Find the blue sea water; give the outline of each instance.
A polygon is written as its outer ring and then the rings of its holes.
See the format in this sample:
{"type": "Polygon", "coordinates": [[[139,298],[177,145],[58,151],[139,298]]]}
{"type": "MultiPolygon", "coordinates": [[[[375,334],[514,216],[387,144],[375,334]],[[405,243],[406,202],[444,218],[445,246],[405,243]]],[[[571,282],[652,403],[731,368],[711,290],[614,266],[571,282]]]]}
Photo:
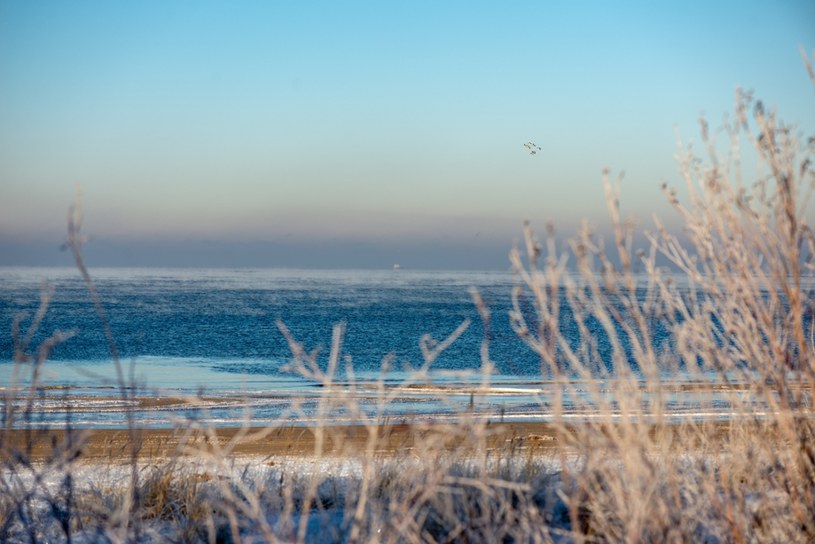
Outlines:
{"type": "MultiPolygon", "coordinates": [[[[307,351],[319,349],[318,364],[326,369],[334,325],[345,324],[337,381],[348,379],[350,367],[357,381],[373,383],[388,360],[387,382],[397,384],[424,361],[419,342],[424,334],[441,341],[467,320],[470,324],[460,338],[435,361],[430,370],[443,381],[445,372],[456,372],[456,382],[477,381],[485,330],[470,291],[477,289],[491,310],[489,337],[497,380],[522,383],[540,377],[539,359],[511,330],[508,314],[514,278],[508,273],[335,270],[212,269],[98,269],[91,272],[127,377],[145,389],[158,388],[164,393],[189,394],[200,390],[216,396],[291,391],[301,394],[318,385],[291,372],[292,351],[276,322],[282,322],[307,351]],[[458,372],[473,371],[471,378],[458,372]]],[[[76,269],[36,268],[2,268],[0,274],[0,380],[7,386],[26,373],[13,363],[12,323],[18,318],[23,337],[37,310],[44,284],[54,288],[48,309],[30,343],[29,353],[36,354],[37,346],[56,331],[74,331],[72,338],[53,347],[42,375],[42,384],[56,388],[67,386],[96,393],[115,388],[117,376],[102,323],[83,280],[76,269]]],[[[413,409],[423,404],[414,398],[413,409]]]]}
{"type": "MultiPolygon", "coordinates": [[[[317,365],[326,370],[334,325],[342,322],[345,326],[335,382],[356,384],[355,395],[361,405],[377,410],[377,386],[385,360],[389,364],[383,383],[397,392],[381,415],[399,417],[452,415],[468,408],[503,417],[546,417],[547,395],[557,393],[542,371],[539,359],[510,326],[511,292],[517,280],[508,272],[445,272],[346,270],[202,269],[98,269],[91,272],[129,385],[139,389],[139,395],[171,396],[198,395],[208,398],[207,419],[215,423],[233,421],[249,412],[254,421],[270,421],[286,417],[303,423],[316,415],[319,398],[327,394],[321,384],[291,371],[292,351],[277,323],[282,321],[306,351],[318,350],[317,365]],[[424,363],[419,341],[425,334],[442,341],[466,320],[470,324],[457,341],[436,359],[426,380],[403,387],[412,377],[410,370],[424,363]],[[490,379],[490,395],[475,387],[483,379],[481,347],[484,339],[489,339],[489,357],[495,367],[490,379]],[[475,288],[490,310],[489,327],[485,327],[471,296],[475,288]],[[290,411],[296,398],[297,413],[290,411]]],[[[20,338],[25,336],[39,305],[44,284],[53,289],[48,309],[32,337],[28,352],[35,356],[39,345],[57,331],[74,331],[74,336],[54,347],[40,375],[40,384],[62,393],[38,400],[41,417],[57,421],[70,413],[73,423],[88,425],[121,425],[124,403],[114,400],[119,383],[99,314],[78,271],[70,268],[0,268],[0,347],[0,389],[28,383],[32,366],[13,364],[12,323],[20,319],[20,338]]],[[[175,407],[141,412],[140,422],[167,426],[175,416],[200,416],[175,407]]],[[[572,342],[580,341],[570,328],[568,311],[561,315],[561,332],[572,342]]],[[[601,356],[607,350],[599,324],[593,334],[601,356]]],[[[653,341],[658,345],[668,333],[655,322],[653,341]]],[[[689,406],[685,399],[677,399],[677,405],[689,406]]],[[[532,317],[531,301],[524,302],[532,317]]],[[[340,421],[344,414],[331,414],[340,421]]]]}
{"type": "MultiPolygon", "coordinates": [[[[533,376],[539,373],[538,360],[510,329],[508,314],[513,278],[507,273],[372,271],[133,269],[99,269],[92,273],[122,360],[143,360],[190,367],[189,379],[202,367],[217,373],[264,377],[281,376],[292,352],[275,322],[279,319],[308,351],[322,345],[324,363],[331,343],[333,325],[344,322],[343,355],[359,373],[379,372],[384,357],[391,356],[393,368],[423,363],[418,341],[425,333],[442,340],[465,320],[471,320],[467,331],[434,363],[434,368],[452,370],[477,369],[480,365],[479,347],[485,332],[469,291],[476,287],[492,311],[490,337],[498,373],[516,376],[533,376]]],[[[76,330],[75,337],[55,347],[50,360],[88,363],[109,361],[111,356],[97,312],[78,272],[72,269],[0,269],[0,351],[7,362],[12,358],[11,324],[22,311],[32,317],[38,306],[42,284],[47,280],[54,288],[53,298],[32,345],[58,330],[76,330]]]]}

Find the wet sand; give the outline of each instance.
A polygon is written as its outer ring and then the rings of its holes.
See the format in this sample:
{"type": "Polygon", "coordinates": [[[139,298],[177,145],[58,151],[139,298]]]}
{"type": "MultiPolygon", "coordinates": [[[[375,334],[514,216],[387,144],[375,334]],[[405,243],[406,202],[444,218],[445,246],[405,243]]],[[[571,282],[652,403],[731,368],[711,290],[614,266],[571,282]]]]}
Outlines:
{"type": "MultiPolygon", "coordinates": [[[[569,449],[569,444],[582,425],[565,427],[543,422],[493,423],[469,425],[450,423],[424,424],[385,424],[368,427],[361,425],[334,425],[319,427],[288,426],[284,427],[224,427],[201,429],[100,429],[67,431],[63,429],[0,431],[0,459],[18,455],[33,461],[45,462],[61,456],[89,462],[127,462],[135,452],[141,461],[212,453],[227,457],[250,457],[267,460],[282,457],[351,457],[368,453],[376,456],[419,455],[428,450],[472,450],[478,442],[475,438],[477,428],[481,433],[483,446],[490,450],[509,453],[542,454],[561,448],[569,449]]],[[[724,436],[732,424],[726,422],[708,422],[695,428],[694,436],[706,440],[724,436]]],[[[693,450],[695,439],[683,431],[681,424],[650,428],[651,433],[668,431],[680,439],[676,444],[693,450]]]]}
{"type": "MultiPolygon", "coordinates": [[[[251,456],[260,458],[286,456],[304,457],[318,454],[322,456],[350,456],[366,453],[372,434],[376,433],[372,453],[381,456],[408,454],[416,449],[417,443],[432,444],[438,448],[455,449],[472,443],[463,427],[448,424],[418,425],[399,423],[368,428],[361,425],[334,425],[320,428],[291,426],[274,428],[233,427],[190,430],[178,429],[100,429],[67,431],[60,429],[38,431],[27,429],[0,431],[0,455],[5,456],[16,450],[32,460],[44,461],[62,454],[89,461],[128,461],[135,447],[140,459],[165,458],[177,455],[193,455],[198,452],[215,452],[219,450],[230,456],[251,456]]],[[[551,424],[531,422],[487,424],[483,425],[486,448],[543,449],[555,448],[559,441],[558,433],[551,424]]]]}

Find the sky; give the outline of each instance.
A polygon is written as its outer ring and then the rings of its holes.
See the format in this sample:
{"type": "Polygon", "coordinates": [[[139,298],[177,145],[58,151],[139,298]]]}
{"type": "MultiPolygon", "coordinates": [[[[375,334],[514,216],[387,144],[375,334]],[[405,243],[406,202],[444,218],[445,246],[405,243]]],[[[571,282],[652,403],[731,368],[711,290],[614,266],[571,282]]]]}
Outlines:
{"type": "Polygon", "coordinates": [[[461,269],[507,269],[507,255],[527,219],[540,230],[550,221],[567,234],[585,219],[602,229],[607,223],[601,181],[603,168],[622,173],[622,209],[647,227],[654,212],[671,224],[672,214],[661,193],[661,183],[679,184],[675,139],[698,140],[698,117],[703,113],[715,129],[732,109],[736,87],[748,89],[808,135],[815,133],[815,96],[799,51],[815,51],[815,1],[525,2],[377,2],[145,1],[137,2],[0,0],[0,265],[65,265],[71,257],[58,249],[65,237],[67,209],[81,195],[87,259],[92,266],[168,266],[368,268],[461,269]],[[522,147],[530,139],[542,148],[533,156],[522,147]]]}

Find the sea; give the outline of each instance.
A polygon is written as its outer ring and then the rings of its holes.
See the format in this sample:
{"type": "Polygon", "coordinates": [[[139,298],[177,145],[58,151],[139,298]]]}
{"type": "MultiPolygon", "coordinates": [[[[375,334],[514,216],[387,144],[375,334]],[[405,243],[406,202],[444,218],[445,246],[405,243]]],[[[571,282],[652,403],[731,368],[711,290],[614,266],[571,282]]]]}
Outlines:
{"type": "MultiPolygon", "coordinates": [[[[394,421],[437,420],[474,414],[495,420],[551,418],[550,400],[558,395],[558,384],[548,378],[539,358],[511,327],[512,291],[519,280],[508,272],[456,272],[397,270],[197,269],[94,269],[91,273],[101,312],[80,273],[74,268],[6,268],[0,268],[0,385],[6,414],[14,403],[29,410],[25,420],[15,424],[118,427],[138,419],[139,424],[166,428],[193,419],[216,425],[287,423],[304,425],[328,418],[337,423],[358,423],[380,418],[394,421]],[[460,333],[454,342],[436,354],[433,349],[455,331],[460,333]],[[27,405],[23,393],[37,382],[37,399],[27,405]],[[30,361],[21,363],[14,351],[22,345],[30,361]],[[474,291],[482,298],[488,317],[474,304],[474,291]],[[50,345],[58,332],[71,336],[50,345]]],[[[702,407],[685,397],[676,399],[676,413],[699,414],[702,407]]],[[[525,311],[533,316],[532,301],[520,298],[525,311]]]]}

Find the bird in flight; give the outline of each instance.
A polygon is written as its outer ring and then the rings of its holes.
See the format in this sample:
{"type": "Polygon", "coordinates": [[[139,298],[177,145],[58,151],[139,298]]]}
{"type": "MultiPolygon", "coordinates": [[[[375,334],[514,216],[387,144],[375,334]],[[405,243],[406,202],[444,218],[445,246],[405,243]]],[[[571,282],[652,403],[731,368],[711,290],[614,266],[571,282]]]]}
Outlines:
{"type": "Polygon", "coordinates": [[[528,143],[523,144],[523,146],[529,153],[533,155],[537,154],[537,152],[541,151],[541,147],[531,141],[527,142],[528,143]]]}

